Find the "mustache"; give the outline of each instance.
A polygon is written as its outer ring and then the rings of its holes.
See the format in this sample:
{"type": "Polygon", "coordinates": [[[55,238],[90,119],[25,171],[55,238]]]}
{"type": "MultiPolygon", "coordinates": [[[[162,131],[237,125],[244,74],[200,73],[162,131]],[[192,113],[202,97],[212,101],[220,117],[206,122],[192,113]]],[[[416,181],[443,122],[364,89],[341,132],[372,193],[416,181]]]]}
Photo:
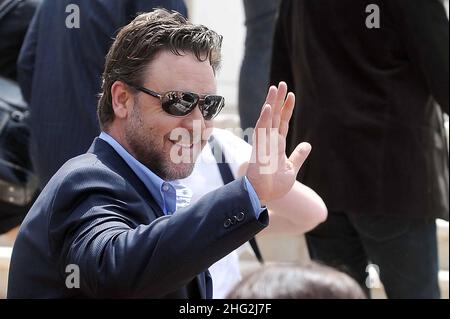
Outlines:
{"type": "Polygon", "coordinates": [[[194,144],[206,142],[211,134],[211,130],[197,130],[194,128],[193,130],[189,130],[185,128],[175,128],[170,132],[169,136],[169,140],[170,140],[176,143],[190,144],[194,144]]]}

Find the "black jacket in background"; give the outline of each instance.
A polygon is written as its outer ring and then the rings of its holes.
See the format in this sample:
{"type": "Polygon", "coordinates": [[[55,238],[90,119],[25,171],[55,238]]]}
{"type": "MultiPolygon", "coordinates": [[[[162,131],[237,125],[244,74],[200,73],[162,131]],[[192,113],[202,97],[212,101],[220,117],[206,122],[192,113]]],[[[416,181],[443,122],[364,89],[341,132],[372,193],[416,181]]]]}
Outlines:
{"type": "Polygon", "coordinates": [[[441,217],[448,217],[448,159],[440,109],[433,102],[433,97],[445,112],[449,112],[449,25],[442,3],[438,0],[284,0],[281,5],[274,43],[271,84],[284,79],[296,94],[297,102],[288,138],[288,148],[293,149],[301,140],[312,143],[313,150],[299,175],[299,179],[323,197],[330,211],[370,214],[441,217]],[[381,28],[367,28],[365,22],[368,15],[365,8],[370,4],[376,4],[380,8],[381,28]]]}
{"type": "Polygon", "coordinates": [[[17,61],[22,44],[29,25],[36,9],[43,0],[26,0],[22,1],[18,0],[11,2],[7,0],[0,0],[0,6],[7,5],[8,8],[12,8],[4,17],[0,19],[0,75],[8,78],[17,82],[17,61]]]}

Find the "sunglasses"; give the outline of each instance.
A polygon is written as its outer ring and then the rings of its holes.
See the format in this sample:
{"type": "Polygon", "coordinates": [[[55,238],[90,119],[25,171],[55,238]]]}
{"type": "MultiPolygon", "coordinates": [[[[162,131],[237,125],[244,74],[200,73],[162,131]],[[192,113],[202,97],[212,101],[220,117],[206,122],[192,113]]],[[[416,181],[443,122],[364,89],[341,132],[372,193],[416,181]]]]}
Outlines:
{"type": "Polygon", "coordinates": [[[191,113],[195,108],[198,105],[201,112],[205,120],[211,120],[220,113],[225,103],[224,97],[216,95],[206,95],[202,97],[196,93],[179,91],[170,91],[160,94],[144,87],[129,85],[135,89],[149,95],[160,99],[163,111],[173,116],[182,117],[191,113]]]}

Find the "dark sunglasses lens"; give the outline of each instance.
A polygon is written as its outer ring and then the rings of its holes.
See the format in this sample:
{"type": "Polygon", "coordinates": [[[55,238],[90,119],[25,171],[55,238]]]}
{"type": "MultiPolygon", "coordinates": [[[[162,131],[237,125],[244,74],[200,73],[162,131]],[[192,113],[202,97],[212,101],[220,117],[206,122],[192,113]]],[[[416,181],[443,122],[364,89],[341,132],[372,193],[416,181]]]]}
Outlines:
{"type": "Polygon", "coordinates": [[[198,101],[198,96],[192,93],[187,92],[183,92],[173,91],[174,92],[169,92],[164,95],[162,101],[162,107],[164,111],[172,115],[177,116],[184,116],[190,113],[196,105],[198,101]]]}
{"type": "Polygon", "coordinates": [[[205,119],[206,120],[210,120],[220,113],[224,105],[224,98],[221,96],[210,95],[205,97],[204,103],[202,109],[202,113],[205,119]]]}

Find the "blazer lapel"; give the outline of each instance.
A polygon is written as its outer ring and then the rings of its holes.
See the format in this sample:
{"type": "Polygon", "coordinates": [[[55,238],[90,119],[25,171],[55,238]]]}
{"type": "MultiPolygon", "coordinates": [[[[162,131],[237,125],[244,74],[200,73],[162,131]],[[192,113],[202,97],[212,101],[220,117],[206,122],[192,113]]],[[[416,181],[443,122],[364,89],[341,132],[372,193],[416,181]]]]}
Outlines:
{"type": "Polygon", "coordinates": [[[199,287],[198,286],[201,300],[202,299],[206,299],[206,286],[205,277],[205,273],[203,272],[196,276],[196,280],[199,287]]]}
{"type": "Polygon", "coordinates": [[[98,159],[106,165],[112,170],[121,176],[125,177],[141,196],[150,207],[157,217],[161,217],[165,215],[162,210],[153,197],[145,185],[116,151],[106,142],[100,138],[96,138],[90,148],[88,152],[92,153],[97,155],[98,159]]]}
{"type": "Polygon", "coordinates": [[[205,271],[196,276],[196,280],[199,287],[200,297],[202,299],[212,299],[213,292],[212,289],[213,287],[212,278],[208,269],[205,271]]]}

